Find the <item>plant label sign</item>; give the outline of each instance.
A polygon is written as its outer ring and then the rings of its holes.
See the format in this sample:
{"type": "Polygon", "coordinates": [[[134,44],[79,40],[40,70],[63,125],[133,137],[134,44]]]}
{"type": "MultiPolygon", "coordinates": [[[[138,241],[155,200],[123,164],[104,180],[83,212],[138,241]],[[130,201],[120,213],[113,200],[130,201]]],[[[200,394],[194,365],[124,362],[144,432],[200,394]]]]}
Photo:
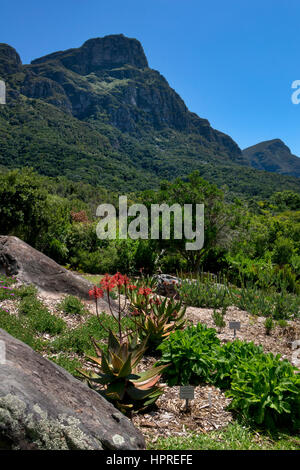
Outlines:
{"type": "Polygon", "coordinates": [[[230,321],[229,324],[229,328],[234,330],[234,336],[236,336],[236,330],[240,330],[240,326],[241,326],[240,322],[236,321],[230,321]]]}
{"type": "Polygon", "coordinates": [[[189,400],[190,399],[194,399],[194,387],[192,386],[181,386],[180,389],[180,398],[183,399],[189,400]]]}
{"type": "Polygon", "coordinates": [[[195,399],[194,398],[194,387],[192,386],[181,386],[180,389],[180,398],[186,400],[186,407],[185,405],[186,412],[189,408],[189,400],[195,399]]]}

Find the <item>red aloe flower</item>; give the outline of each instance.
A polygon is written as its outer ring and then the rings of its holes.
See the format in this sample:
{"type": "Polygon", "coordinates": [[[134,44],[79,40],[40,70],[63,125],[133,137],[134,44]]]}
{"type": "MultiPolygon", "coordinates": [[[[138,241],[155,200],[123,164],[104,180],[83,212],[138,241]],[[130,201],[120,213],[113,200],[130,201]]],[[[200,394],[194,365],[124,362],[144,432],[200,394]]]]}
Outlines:
{"type": "Polygon", "coordinates": [[[101,298],[105,295],[104,294],[103,290],[95,286],[94,285],[93,289],[89,290],[89,296],[94,298],[95,299],[101,298]]]}
{"type": "Polygon", "coordinates": [[[138,294],[139,293],[140,295],[144,295],[145,297],[149,296],[152,292],[153,291],[149,288],[139,288],[138,294]]]}
{"type": "Polygon", "coordinates": [[[136,287],[138,286],[133,285],[128,285],[128,289],[132,291],[138,288],[136,287]]]}

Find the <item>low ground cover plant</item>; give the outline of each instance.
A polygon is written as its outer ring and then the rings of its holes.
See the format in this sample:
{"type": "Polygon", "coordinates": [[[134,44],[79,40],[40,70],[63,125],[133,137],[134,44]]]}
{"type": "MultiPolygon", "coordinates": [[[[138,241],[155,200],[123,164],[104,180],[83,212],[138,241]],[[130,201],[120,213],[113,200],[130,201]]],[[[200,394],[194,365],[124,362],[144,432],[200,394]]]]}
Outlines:
{"type": "MultiPolygon", "coordinates": [[[[202,275],[195,279],[184,279],[178,289],[178,293],[187,305],[201,308],[226,309],[232,304],[240,309],[257,316],[271,317],[275,320],[293,319],[300,317],[300,296],[290,293],[283,285],[280,292],[277,292],[275,288],[270,287],[266,288],[259,288],[255,285],[249,283],[238,288],[229,284],[223,276],[222,283],[214,277],[202,275]]],[[[215,318],[217,322],[216,326],[220,327],[222,323],[222,318],[216,313],[215,318]]]]}
{"type": "Polygon", "coordinates": [[[23,315],[27,317],[29,324],[33,331],[40,333],[47,333],[54,336],[60,333],[66,329],[66,325],[63,319],[56,316],[50,313],[40,300],[38,300],[36,296],[28,295],[23,298],[20,303],[19,310],[19,315],[23,315]]]}
{"type": "Polygon", "coordinates": [[[159,347],[162,352],[162,357],[158,364],[170,364],[165,370],[164,375],[169,385],[198,385],[204,382],[213,384],[218,387],[226,390],[227,396],[233,399],[230,405],[230,409],[235,411],[240,417],[263,427],[273,428],[277,425],[291,425],[296,429],[300,430],[300,377],[296,368],[291,365],[287,360],[282,360],[279,355],[275,356],[271,353],[264,353],[262,347],[253,344],[238,340],[221,345],[216,336],[216,331],[203,325],[199,324],[182,331],[173,332],[159,347]]]}
{"type": "Polygon", "coordinates": [[[58,306],[59,309],[62,310],[65,314],[76,315],[83,315],[86,313],[86,309],[84,305],[77,297],[72,295],[68,295],[62,300],[58,306]]]}

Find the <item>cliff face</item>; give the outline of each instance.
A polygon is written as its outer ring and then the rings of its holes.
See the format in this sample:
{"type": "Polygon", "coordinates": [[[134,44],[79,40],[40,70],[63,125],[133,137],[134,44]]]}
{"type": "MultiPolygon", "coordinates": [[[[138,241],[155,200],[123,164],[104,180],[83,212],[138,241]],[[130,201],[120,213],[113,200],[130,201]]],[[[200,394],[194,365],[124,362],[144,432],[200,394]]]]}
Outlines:
{"type": "Polygon", "coordinates": [[[243,151],[244,156],[252,167],[259,169],[282,174],[300,177],[300,158],[292,154],[289,148],[279,139],[273,139],[273,140],[262,142],[248,148],[243,151]]]}
{"type": "Polygon", "coordinates": [[[157,130],[171,128],[181,132],[194,133],[201,135],[207,142],[215,143],[231,159],[242,160],[240,149],[231,138],[211,128],[209,122],[189,112],[182,99],[168,84],[164,77],[160,73],[149,68],[146,56],[140,43],[135,39],[130,39],[120,34],[87,40],[81,47],[51,54],[33,61],[31,65],[25,67],[26,75],[22,88],[22,93],[28,97],[42,99],[59,107],[79,119],[84,120],[99,114],[108,122],[123,132],[127,132],[139,135],[144,133],[146,128],[151,132],[151,127],[157,130]]]}
{"type": "Polygon", "coordinates": [[[32,61],[32,64],[39,64],[51,61],[58,62],[68,69],[80,74],[85,75],[99,70],[116,68],[126,64],[142,69],[148,67],[148,63],[141,44],[135,39],[128,38],[122,35],[112,35],[101,38],[90,39],[84,43],[81,47],[64,51],[54,53],[32,61]]]}
{"type": "Polygon", "coordinates": [[[72,180],[104,185],[115,190],[122,188],[126,190],[143,189],[157,186],[159,181],[183,176],[197,170],[210,181],[235,187],[236,175],[241,171],[252,188],[253,178],[244,168],[250,165],[248,158],[229,136],[212,128],[209,121],[189,111],[181,98],[160,73],[150,68],[141,44],[136,40],[119,34],[87,40],[81,47],[53,53],[35,60],[30,65],[22,65],[19,55],[13,48],[5,44],[0,44],[0,79],[5,79],[7,92],[7,105],[0,107],[0,166],[11,168],[29,166],[48,176],[65,176],[72,180]]]}

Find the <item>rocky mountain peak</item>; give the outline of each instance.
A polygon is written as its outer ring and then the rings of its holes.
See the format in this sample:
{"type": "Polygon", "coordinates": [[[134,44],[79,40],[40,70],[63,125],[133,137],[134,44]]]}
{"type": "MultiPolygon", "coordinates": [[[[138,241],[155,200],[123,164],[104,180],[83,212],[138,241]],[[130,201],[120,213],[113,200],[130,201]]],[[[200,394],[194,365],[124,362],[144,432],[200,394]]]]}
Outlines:
{"type": "Polygon", "coordinates": [[[0,77],[18,72],[20,69],[22,65],[22,63],[19,55],[14,48],[4,43],[0,43],[0,77]]]}
{"type": "Polygon", "coordinates": [[[243,150],[243,155],[248,161],[251,166],[258,169],[300,177],[300,158],[292,154],[288,146],[280,139],[276,138],[268,141],[261,142],[253,146],[247,148],[243,150]]]}
{"type": "Polygon", "coordinates": [[[96,38],[87,40],[81,47],[58,52],[36,59],[32,63],[33,65],[53,61],[59,62],[65,67],[75,72],[85,75],[95,71],[116,68],[127,64],[142,69],[148,67],[148,62],[141,44],[138,40],[125,37],[123,34],[106,36],[102,38],[96,38]]]}

